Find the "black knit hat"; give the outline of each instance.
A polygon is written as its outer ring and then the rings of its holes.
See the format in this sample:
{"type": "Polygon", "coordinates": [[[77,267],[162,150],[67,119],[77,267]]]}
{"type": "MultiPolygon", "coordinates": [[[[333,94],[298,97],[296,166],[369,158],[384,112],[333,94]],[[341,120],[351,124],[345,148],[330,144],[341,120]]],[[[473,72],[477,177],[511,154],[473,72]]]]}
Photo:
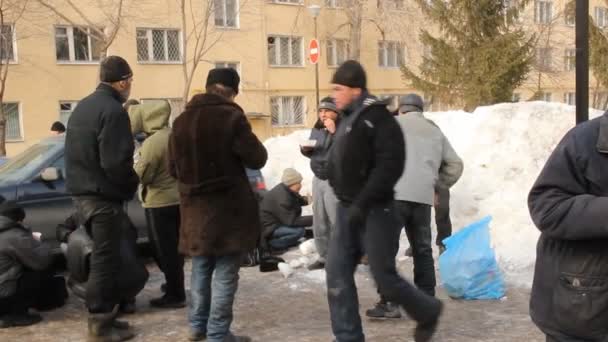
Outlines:
{"type": "Polygon", "coordinates": [[[322,99],[319,104],[319,110],[323,109],[332,111],[338,113],[339,111],[336,106],[334,99],[330,97],[326,97],[322,99]]]}
{"type": "Polygon", "coordinates": [[[356,61],[352,60],[348,60],[341,65],[335,73],[332,79],[331,83],[346,86],[351,88],[355,88],[366,89],[367,87],[366,80],[367,82],[365,71],[360,63],[356,61]]]}
{"type": "Polygon", "coordinates": [[[237,95],[239,92],[240,77],[237,72],[237,71],[232,68],[216,68],[210,70],[207,79],[206,83],[206,87],[216,84],[220,84],[226,87],[231,88],[237,95]]]}
{"type": "Polygon", "coordinates": [[[4,201],[0,206],[0,215],[8,218],[16,222],[20,222],[24,220],[26,215],[24,209],[14,201],[4,201]]]}
{"type": "Polygon", "coordinates": [[[129,65],[126,60],[121,57],[117,56],[110,56],[101,61],[100,72],[100,81],[105,82],[111,83],[126,80],[132,77],[133,73],[129,65]]]}

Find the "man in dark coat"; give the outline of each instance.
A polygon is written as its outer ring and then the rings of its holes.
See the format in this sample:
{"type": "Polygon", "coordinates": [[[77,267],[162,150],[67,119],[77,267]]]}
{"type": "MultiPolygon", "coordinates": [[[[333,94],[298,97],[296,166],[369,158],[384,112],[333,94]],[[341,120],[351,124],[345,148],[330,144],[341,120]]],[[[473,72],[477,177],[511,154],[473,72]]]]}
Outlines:
{"type": "Polygon", "coordinates": [[[571,130],[556,147],[531,190],[528,200],[531,217],[541,233],[538,243],[535,273],[531,297],[530,314],[533,320],[547,336],[547,341],[605,341],[608,336],[608,160],[608,114],[581,124],[571,130]]]}
{"type": "Polygon", "coordinates": [[[60,276],[53,276],[53,271],[48,267],[53,263],[51,250],[40,242],[40,237],[35,237],[31,231],[23,225],[25,214],[23,209],[13,202],[3,202],[0,206],[0,328],[32,325],[42,321],[42,316],[28,313],[29,308],[46,311],[63,306],[67,297],[67,292],[64,278],[60,276]]]}
{"type": "Polygon", "coordinates": [[[401,225],[395,213],[394,202],[394,187],[403,172],[405,153],[403,134],[395,119],[386,108],[387,103],[378,100],[367,92],[365,71],[357,61],[347,61],[337,70],[332,79],[333,95],[337,107],[344,115],[338,126],[330,154],[328,170],[329,181],[340,201],[337,211],[337,224],[331,236],[326,267],[328,296],[333,332],[338,342],[361,342],[365,340],[361,324],[354,274],[357,264],[365,251],[368,257],[369,265],[379,291],[387,300],[401,305],[418,324],[415,333],[415,342],[429,341],[435,331],[442,308],[441,302],[419,290],[400,277],[396,269],[395,256],[398,248],[401,225]]]}
{"type": "Polygon", "coordinates": [[[132,338],[134,334],[126,327],[125,322],[115,322],[120,294],[116,292],[117,278],[120,267],[120,250],[121,228],[130,226],[129,219],[124,210],[124,203],[132,199],[138,186],[139,180],[133,168],[134,143],[128,115],[121,105],[129,98],[133,75],[131,69],[126,61],[120,57],[110,56],[103,60],[100,67],[100,83],[95,92],[80,101],[69,120],[65,145],[66,173],[66,190],[73,198],[77,210],[94,241],[94,245],[91,257],[91,267],[87,289],[87,305],[89,312],[89,340],[94,341],[120,341],[132,338]]]}
{"type": "Polygon", "coordinates": [[[297,245],[299,240],[305,236],[306,228],[312,226],[313,222],[312,216],[302,216],[302,207],[309,204],[308,200],[299,194],[302,187],[303,176],[293,168],[289,168],[284,170],[281,182],[265,195],[262,201],[261,208],[261,217],[263,229],[262,236],[262,244],[267,245],[274,250],[284,250],[297,245]]]}
{"type": "Polygon", "coordinates": [[[230,341],[250,341],[248,337],[237,337],[231,334],[232,308],[238,282],[238,274],[242,255],[256,247],[261,232],[258,202],[249,184],[244,168],[259,169],[265,165],[267,158],[266,149],[254,134],[244,112],[234,101],[239,89],[239,76],[233,69],[223,68],[210,70],[206,85],[206,93],[194,96],[187,105],[185,111],[175,120],[169,144],[169,171],[178,181],[181,209],[181,222],[179,248],[182,253],[192,257],[191,306],[190,320],[191,332],[190,340],[196,341],[206,338],[211,342],[230,341]],[[213,294],[210,288],[213,281],[213,294]]]}

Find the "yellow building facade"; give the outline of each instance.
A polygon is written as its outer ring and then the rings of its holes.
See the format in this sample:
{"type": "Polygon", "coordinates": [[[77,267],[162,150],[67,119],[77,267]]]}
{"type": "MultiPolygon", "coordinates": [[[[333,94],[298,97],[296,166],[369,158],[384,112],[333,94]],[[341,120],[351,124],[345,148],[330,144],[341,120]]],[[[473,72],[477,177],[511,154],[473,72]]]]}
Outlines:
{"type": "MultiPolygon", "coordinates": [[[[419,29],[428,24],[412,0],[364,1],[361,14],[346,5],[353,0],[327,0],[321,3],[305,0],[241,0],[187,1],[183,13],[177,1],[125,0],[117,35],[107,50],[107,55],[120,55],[129,61],[134,72],[132,98],[144,101],[148,99],[169,99],[177,116],[183,106],[184,82],[184,62],[190,72],[197,42],[205,44],[198,68],[195,72],[188,94],[204,88],[204,83],[208,70],[217,66],[235,67],[241,75],[242,85],[237,101],[245,110],[255,131],[262,139],[311,126],[316,119],[315,66],[308,61],[308,42],[315,37],[315,22],[320,43],[319,80],[321,98],[330,94],[330,79],[337,65],[346,59],[352,48],[350,26],[361,26],[360,60],[367,70],[369,89],[376,95],[396,97],[416,90],[406,88],[399,69],[400,62],[418,66],[425,50],[418,41],[419,29]],[[309,6],[320,5],[320,12],[316,20],[309,6]]],[[[30,0],[31,4],[19,19],[7,18],[2,32],[13,36],[9,49],[11,58],[3,103],[7,118],[7,147],[9,157],[48,135],[51,124],[58,120],[66,122],[79,100],[92,92],[97,83],[101,44],[87,33],[94,26],[108,33],[116,21],[117,8],[98,8],[95,1],[80,1],[77,9],[58,6],[56,14],[30,0]]],[[[574,25],[563,16],[564,1],[537,0],[530,3],[522,17],[522,25],[531,32],[551,32],[546,45],[539,45],[540,63],[544,65],[535,70],[517,93],[519,100],[525,100],[542,88],[543,100],[574,103],[574,70],[570,54],[574,48],[574,25]]],[[[608,25],[608,12],[603,1],[592,1],[592,14],[604,25],[608,25]]],[[[435,103],[432,109],[440,109],[435,103]]]]}

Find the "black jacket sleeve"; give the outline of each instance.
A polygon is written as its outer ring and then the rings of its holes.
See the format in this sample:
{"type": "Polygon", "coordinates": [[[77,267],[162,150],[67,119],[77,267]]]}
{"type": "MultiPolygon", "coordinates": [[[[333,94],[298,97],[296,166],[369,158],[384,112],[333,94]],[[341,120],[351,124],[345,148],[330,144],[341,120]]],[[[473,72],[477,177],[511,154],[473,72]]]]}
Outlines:
{"type": "Polygon", "coordinates": [[[405,143],[403,134],[400,127],[394,117],[387,110],[377,110],[373,115],[377,117],[374,121],[374,132],[372,140],[373,150],[373,165],[366,183],[362,190],[353,203],[359,208],[367,210],[371,204],[385,199],[387,194],[392,194],[395,185],[401,176],[403,172],[405,160],[405,143]]]}
{"type": "Polygon", "coordinates": [[[117,185],[134,194],[137,188],[139,181],[138,177],[133,168],[134,141],[132,136],[128,114],[122,109],[109,110],[103,117],[103,124],[98,138],[99,142],[99,151],[101,167],[112,184],[117,185]]]}
{"type": "Polygon", "coordinates": [[[14,252],[20,262],[27,267],[34,270],[42,270],[48,267],[52,261],[52,257],[50,248],[38,241],[34,239],[30,232],[25,231],[17,237],[15,237],[12,243],[14,250],[14,252]]]}
{"type": "MultiPolygon", "coordinates": [[[[585,146],[578,146],[576,131],[570,131],[553,152],[530,192],[528,199],[528,205],[532,219],[541,232],[552,238],[567,240],[582,240],[604,238],[608,238],[608,197],[593,195],[589,193],[584,171],[587,165],[585,154],[589,152],[585,150],[585,146]]],[[[586,147],[587,149],[596,147],[586,147]]]]}

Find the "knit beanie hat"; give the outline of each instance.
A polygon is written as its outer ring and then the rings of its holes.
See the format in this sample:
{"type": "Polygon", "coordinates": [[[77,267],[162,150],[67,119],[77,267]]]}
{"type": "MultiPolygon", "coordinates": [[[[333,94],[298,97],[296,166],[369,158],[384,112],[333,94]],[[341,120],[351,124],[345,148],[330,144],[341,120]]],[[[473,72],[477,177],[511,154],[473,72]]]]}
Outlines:
{"type": "Polygon", "coordinates": [[[26,215],[24,209],[15,202],[13,201],[4,201],[0,206],[0,215],[8,218],[16,222],[20,222],[24,220],[26,215]]]}
{"type": "Polygon", "coordinates": [[[338,68],[333,77],[331,83],[345,86],[353,88],[367,89],[366,79],[366,75],[365,71],[360,63],[353,60],[349,60],[345,62],[338,68]]]}
{"type": "Polygon", "coordinates": [[[303,179],[302,175],[299,172],[292,168],[288,168],[284,170],[281,181],[285,186],[291,186],[298,183],[301,183],[303,179]]]}
{"type": "Polygon", "coordinates": [[[126,80],[132,77],[133,73],[129,65],[126,60],[121,57],[117,56],[110,56],[101,61],[100,72],[100,81],[105,82],[111,83],[126,80]]]}
{"type": "Polygon", "coordinates": [[[206,87],[216,84],[220,84],[226,87],[230,88],[237,94],[239,93],[239,89],[240,77],[237,72],[237,71],[231,68],[216,68],[209,71],[206,83],[206,87]]]}
{"type": "Polygon", "coordinates": [[[319,110],[323,109],[332,111],[338,113],[339,111],[336,106],[335,103],[334,99],[330,97],[326,97],[322,99],[319,105],[319,110]]]}

